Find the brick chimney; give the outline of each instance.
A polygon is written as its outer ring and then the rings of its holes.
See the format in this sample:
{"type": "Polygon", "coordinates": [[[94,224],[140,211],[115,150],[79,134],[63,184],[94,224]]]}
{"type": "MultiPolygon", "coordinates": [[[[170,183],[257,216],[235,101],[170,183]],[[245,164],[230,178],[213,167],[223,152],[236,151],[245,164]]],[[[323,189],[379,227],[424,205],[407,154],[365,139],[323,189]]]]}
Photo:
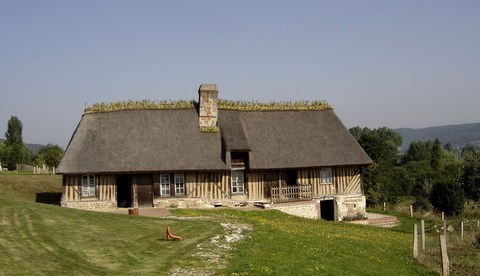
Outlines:
{"type": "Polygon", "coordinates": [[[218,109],[218,89],[216,84],[201,84],[198,91],[199,95],[199,128],[206,127],[217,127],[218,109]]]}

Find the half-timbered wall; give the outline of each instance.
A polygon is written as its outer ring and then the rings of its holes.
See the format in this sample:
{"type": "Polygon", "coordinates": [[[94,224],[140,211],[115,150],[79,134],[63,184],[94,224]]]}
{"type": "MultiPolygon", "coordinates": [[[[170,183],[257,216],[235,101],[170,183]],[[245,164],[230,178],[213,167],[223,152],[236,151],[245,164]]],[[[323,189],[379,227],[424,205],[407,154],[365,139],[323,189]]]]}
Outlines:
{"type": "Polygon", "coordinates": [[[361,187],[361,175],[359,167],[339,167],[334,169],[334,180],[336,191],[337,189],[337,194],[358,194],[362,192],[361,187]]]}
{"type": "Polygon", "coordinates": [[[97,198],[100,200],[112,200],[116,202],[116,185],[115,176],[113,175],[103,175],[99,176],[96,176],[97,186],[97,198]]]}
{"type": "MultiPolygon", "coordinates": [[[[320,177],[321,168],[309,169],[300,169],[296,171],[296,183],[301,184],[311,184],[313,196],[331,195],[340,194],[361,194],[361,175],[358,167],[350,166],[352,167],[332,167],[332,184],[321,184],[320,177]]],[[[185,195],[179,197],[173,196],[169,198],[191,198],[204,199],[208,201],[239,200],[238,195],[232,195],[230,174],[229,170],[224,172],[199,172],[185,173],[185,195]]],[[[96,187],[96,197],[81,197],[81,175],[63,175],[63,185],[62,206],[72,207],[74,202],[78,203],[85,202],[98,202],[116,207],[117,199],[116,175],[95,175],[96,187]]],[[[245,192],[244,199],[253,200],[271,199],[271,187],[278,185],[281,178],[281,171],[251,171],[246,174],[245,181],[245,192]]],[[[159,184],[154,179],[156,174],[152,174],[152,185],[159,184]]],[[[159,197],[154,200],[154,205],[156,201],[166,199],[165,197],[159,197]]],[[[136,178],[132,176],[132,185],[135,186],[136,178]]],[[[74,206],[74,208],[84,208],[80,206],[74,206]]],[[[135,193],[131,196],[136,197],[135,193]]]]}
{"type": "Polygon", "coordinates": [[[80,180],[81,176],[64,175],[63,177],[62,192],[62,202],[67,201],[79,201],[81,197],[81,193],[80,180]]]}
{"type": "Polygon", "coordinates": [[[212,200],[216,200],[227,199],[231,197],[230,182],[230,172],[216,172],[214,173],[186,173],[186,197],[201,198],[212,200]]]}
{"type": "Polygon", "coordinates": [[[269,197],[270,190],[268,181],[264,181],[264,173],[262,172],[250,172],[247,176],[247,183],[248,199],[251,200],[259,200],[264,199],[269,197]],[[267,190],[268,196],[266,193],[267,190]]]}
{"type": "Polygon", "coordinates": [[[114,175],[95,175],[95,197],[82,197],[81,192],[81,175],[63,175],[62,194],[62,206],[76,208],[92,209],[99,208],[107,208],[116,206],[116,184],[114,175]]]}
{"type": "Polygon", "coordinates": [[[360,171],[358,167],[335,167],[332,169],[333,177],[333,183],[329,184],[321,184],[320,179],[320,169],[302,169],[297,171],[297,180],[299,184],[312,184],[314,196],[322,195],[341,194],[354,194],[361,193],[361,176],[360,171]]]}
{"type": "Polygon", "coordinates": [[[335,194],[335,188],[334,184],[335,180],[334,179],[332,184],[321,184],[320,177],[320,169],[301,169],[297,171],[297,182],[300,184],[311,184],[312,188],[313,196],[323,195],[330,194],[335,194]]]}

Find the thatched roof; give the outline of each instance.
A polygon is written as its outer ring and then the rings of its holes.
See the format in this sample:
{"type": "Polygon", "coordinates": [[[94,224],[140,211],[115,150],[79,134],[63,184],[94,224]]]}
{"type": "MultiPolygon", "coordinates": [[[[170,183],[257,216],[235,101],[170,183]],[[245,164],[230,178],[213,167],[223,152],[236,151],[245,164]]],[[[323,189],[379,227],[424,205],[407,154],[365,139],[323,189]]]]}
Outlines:
{"type": "Polygon", "coordinates": [[[58,169],[60,174],[153,172],[158,171],[179,171],[228,170],[225,159],[225,151],[249,151],[250,169],[272,169],[371,164],[371,160],[351,135],[332,110],[310,111],[243,111],[220,109],[218,116],[220,133],[202,133],[199,129],[197,111],[193,108],[188,109],[154,109],[88,113],[84,114],[71,140],[58,169]]]}
{"type": "Polygon", "coordinates": [[[181,109],[177,110],[133,110],[84,114],[69,144],[57,171],[64,174],[111,172],[135,172],[209,170],[225,170],[227,167],[221,157],[221,142],[220,133],[200,133],[198,125],[198,116],[195,109],[181,109]]]}
{"type": "Polygon", "coordinates": [[[250,168],[259,169],[294,168],[351,165],[369,165],[372,161],[355,140],[332,110],[314,111],[276,111],[252,112],[230,111],[223,110],[219,116],[220,128],[225,141],[226,149],[232,151],[245,149],[250,151],[249,156],[250,168]],[[235,125],[228,122],[236,120],[235,125]]]}

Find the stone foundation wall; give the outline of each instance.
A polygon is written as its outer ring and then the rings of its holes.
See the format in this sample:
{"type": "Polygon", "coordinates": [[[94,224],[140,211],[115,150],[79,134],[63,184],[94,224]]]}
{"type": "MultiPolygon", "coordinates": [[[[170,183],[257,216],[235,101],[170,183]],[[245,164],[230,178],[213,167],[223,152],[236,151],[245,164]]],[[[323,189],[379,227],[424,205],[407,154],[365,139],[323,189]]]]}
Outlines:
{"type": "Polygon", "coordinates": [[[278,203],[270,205],[272,209],[275,209],[288,214],[301,217],[313,219],[319,219],[319,204],[314,201],[308,201],[306,202],[302,202],[282,203],[278,203]]]}
{"type": "Polygon", "coordinates": [[[165,208],[201,208],[210,207],[214,206],[211,203],[204,200],[200,198],[180,198],[171,197],[167,198],[159,198],[154,200],[154,207],[165,208]]]}
{"type": "Polygon", "coordinates": [[[342,221],[344,217],[349,216],[355,216],[360,213],[366,217],[366,200],[365,196],[360,195],[336,195],[335,198],[337,206],[337,220],[342,221]]]}
{"type": "Polygon", "coordinates": [[[62,207],[73,208],[77,209],[98,210],[113,209],[117,208],[117,204],[116,202],[108,201],[101,201],[95,200],[97,201],[62,201],[61,204],[62,207]]]}

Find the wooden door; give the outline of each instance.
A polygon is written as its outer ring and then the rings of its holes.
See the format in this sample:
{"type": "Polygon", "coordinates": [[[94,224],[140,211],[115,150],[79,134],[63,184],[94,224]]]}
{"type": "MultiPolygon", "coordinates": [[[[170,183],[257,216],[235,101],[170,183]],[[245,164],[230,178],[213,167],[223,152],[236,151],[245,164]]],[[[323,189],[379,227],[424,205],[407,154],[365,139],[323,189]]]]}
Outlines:
{"type": "Polygon", "coordinates": [[[277,188],[279,187],[279,173],[275,171],[276,172],[266,172],[264,176],[264,198],[266,199],[270,199],[271,197],[271,189],[272,187],[277,188]]]}
{"type": "Polygon", "coordinates": [[[152,207],[153,205],[153,176],[151,175],[140,175],[138,176],[137,177],[137,190],[138,206],[141,207],[152,207]]]}

